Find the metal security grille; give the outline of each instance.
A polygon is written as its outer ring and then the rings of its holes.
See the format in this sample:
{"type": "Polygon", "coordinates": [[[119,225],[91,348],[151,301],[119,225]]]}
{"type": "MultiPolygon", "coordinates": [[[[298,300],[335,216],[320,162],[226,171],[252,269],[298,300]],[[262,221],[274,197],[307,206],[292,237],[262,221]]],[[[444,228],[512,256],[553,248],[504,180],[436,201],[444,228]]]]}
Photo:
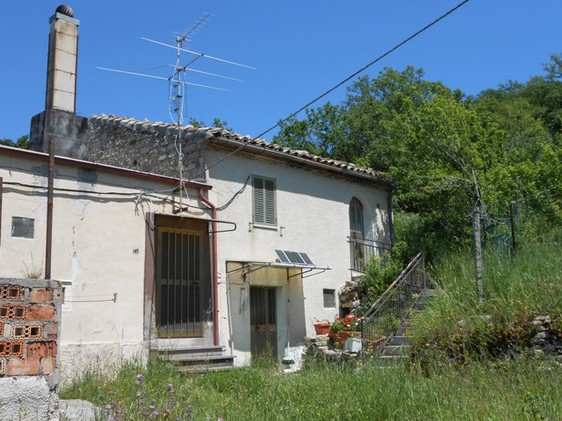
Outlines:
{"type": "Polygon", "coordinates": [[[159,305],[157,312],[157,318],[158,336],[163,337],[187,337],[202,336],[202,316],[201,312],[202,292],[202,243],[200,234],[165,228],[159,230],[158,236],[157,301],[159,305]]]}

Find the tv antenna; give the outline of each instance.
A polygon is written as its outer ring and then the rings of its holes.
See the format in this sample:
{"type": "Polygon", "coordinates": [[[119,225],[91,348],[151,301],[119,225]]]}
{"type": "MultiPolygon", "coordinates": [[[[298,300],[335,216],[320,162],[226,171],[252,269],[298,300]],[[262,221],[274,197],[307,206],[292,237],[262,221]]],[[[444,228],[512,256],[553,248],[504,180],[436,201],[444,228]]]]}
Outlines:
{"type": "Polygon", "coordinates": [[[178,128],[175,144],[178,160],[179,179],[180,183],[179,188],[179,213],[184,212],[182,201],[183,192],[185,188],[183,180],[183,157],[181,137],[184,117],[186,85],[222,91],[228,91],[228,89],[213,86],[190,82],[186,81],[186,75],[188,71],[207,75],[228,80],[240,81],[242,80],[227,76],[209,72],[194,69],[190,66],[202,58],[249,69],[257,69],[254,67],[216,57],[184,48],[184,43],[188,42],[207,22],[211,15],[210,13],[206,13],[183,33],[176,34],[175,41],[175,45],[168,44],[145,37],[141,37],[142,40],[146,41],[162,46],[175,49],[176,53],[176,61],[174,65],[169,64],[156,67],[171,67],[174,69],[172,75],[167,77],[130,71],[121,70],[103,67],[97,67],[98,69],[112,72],[144,77],[148,78],[166,80],[169,82],[169,113],[171,118],[178,128]],[[182,64],[181,54],[185,52],[195,56],[186,64],[182,64]]]}

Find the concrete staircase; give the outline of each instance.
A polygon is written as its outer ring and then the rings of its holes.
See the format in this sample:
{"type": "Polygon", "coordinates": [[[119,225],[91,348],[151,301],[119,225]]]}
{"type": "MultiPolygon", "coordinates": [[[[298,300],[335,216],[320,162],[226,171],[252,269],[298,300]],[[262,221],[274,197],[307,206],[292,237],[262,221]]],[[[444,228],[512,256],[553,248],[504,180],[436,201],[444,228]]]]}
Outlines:
{"type": "Polygon", "coordinates": [[[177,370],[181,372],[202,372],[224,370],[230,369],[234,367],[234,356],[225,354],[225,350],[223,346],[208,346],[188,347],[182,346],[172,347],[160,348],[151,350],[151,356],[160,358],[171,362],[175,365],[177,370]]]}
{"type": "Polygon", "coordinates": [[[410,355],[411,346],[412,342],[409,333],[413,316],[417,313],[423,310],[426,304],[434,294],[434,290],[430,289],[425,289],[414,303],[407,316],[402,321],[392,337],[390,337],[382,349],[378,358],[381,366],[386,367],[399,366],[408,359],[410,355]]]}

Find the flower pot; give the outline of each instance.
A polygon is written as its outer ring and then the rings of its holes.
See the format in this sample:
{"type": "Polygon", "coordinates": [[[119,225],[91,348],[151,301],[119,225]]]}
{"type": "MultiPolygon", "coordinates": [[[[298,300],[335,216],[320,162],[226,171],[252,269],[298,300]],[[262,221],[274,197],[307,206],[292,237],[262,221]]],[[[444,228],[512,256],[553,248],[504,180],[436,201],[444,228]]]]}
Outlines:
{"type": "Polygon", "coordinates": [[[331,324],[329,322],[325,321],[326,322],[320,322],[314,323],[314,327],[316,335],[328,335],[331,324]]]}
{"type": "Polygon", "coordinates": [[[344,331],[334,332],[330,331],[329,334],[330,339],[335,343],[342,347],[343,347],[348,338],[361,338],[361,332],[359,331],[344,331]]]}

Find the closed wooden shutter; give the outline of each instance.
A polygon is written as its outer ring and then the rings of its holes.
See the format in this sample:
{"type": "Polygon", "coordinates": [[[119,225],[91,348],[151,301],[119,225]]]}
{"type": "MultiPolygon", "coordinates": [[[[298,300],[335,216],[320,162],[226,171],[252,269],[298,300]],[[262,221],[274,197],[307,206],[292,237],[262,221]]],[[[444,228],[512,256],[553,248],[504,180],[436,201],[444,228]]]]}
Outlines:
{"type": "Polygon", "coordinates": [[[254,177],[253,182],[253,201],[254,223],[259,224],[276,225],[276,214],[275,191],[275,181],[270,179],[266,179],[258,177],[254,177]]]}

